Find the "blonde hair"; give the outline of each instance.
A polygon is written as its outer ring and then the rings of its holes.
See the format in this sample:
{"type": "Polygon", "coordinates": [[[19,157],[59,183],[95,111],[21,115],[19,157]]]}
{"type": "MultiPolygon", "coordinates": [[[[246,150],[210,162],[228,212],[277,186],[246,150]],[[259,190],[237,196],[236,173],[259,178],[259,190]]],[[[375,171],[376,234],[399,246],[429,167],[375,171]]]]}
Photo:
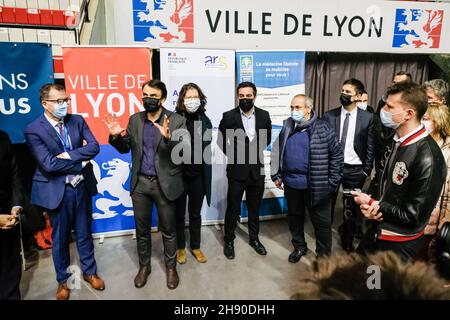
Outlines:
{"type": "Polygon", "coordinates": [[[450,136],[450,113],[447,105],[442,104],[438,104],[432,103],[429,104],[426,112],[430,118],[434,123],[434,128],[435,132],[439,134],[441,138],[445,139],[446,137],[450,136]]]}

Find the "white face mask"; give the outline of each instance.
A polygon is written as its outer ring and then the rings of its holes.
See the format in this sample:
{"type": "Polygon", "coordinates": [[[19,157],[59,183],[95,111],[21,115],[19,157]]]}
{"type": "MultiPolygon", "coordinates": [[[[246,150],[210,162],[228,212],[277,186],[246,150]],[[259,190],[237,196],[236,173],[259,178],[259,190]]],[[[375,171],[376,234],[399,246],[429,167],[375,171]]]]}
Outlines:
{"type": "Polygon", "coordinates": [[[401,111],[397,113],[393,114],[383,109],[381,109],[380,112],[380,117],[382,124],[386,127],[394,129],[394,130],[398,128],[403,122],[403,121],[400,123],[395,122],[392,118],[394,116],[402,113],[406,111],[401,111]]]}
{"type": "Polygon", "coordinates": [[[434,128],[433,122],[430,120],[422,120],[422,123],[429,134],[431,134],[433,132],[434,128]]]}
{"type": "Polygon", "coordinates": [[[201,104],[201,102],[199,98],[190,98],[188,99],[184,99],[184,104],[186,108],[186,110],[190,113],[194,113],[197,111],[201,104]]]}
{"type": "Polygon", "coordinates": [[[357,105],[357,107],[365,111],[367,110],[367,103],[365,102],[358,102],[357,105]]]}

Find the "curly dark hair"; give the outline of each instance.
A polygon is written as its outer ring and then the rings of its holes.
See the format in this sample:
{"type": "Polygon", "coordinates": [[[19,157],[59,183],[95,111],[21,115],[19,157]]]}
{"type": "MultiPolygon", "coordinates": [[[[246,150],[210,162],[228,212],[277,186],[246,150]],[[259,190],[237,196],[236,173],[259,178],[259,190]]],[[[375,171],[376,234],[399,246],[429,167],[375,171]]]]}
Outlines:
{"type": "Polygon", "coordinates": [[[203,92],[197,84],[193,83],[188,83],[183,85],[179,93],[178,98],[176,105],[176,111],[178,112],[182,112],[186,111],[186,109],[184,105],[184,99],[187,91],[191,89],[196,89],[199,95],[200,103],[201,103],[199,109],[200,110],[204,112],[207,101],[207,99],[203,92]]]}

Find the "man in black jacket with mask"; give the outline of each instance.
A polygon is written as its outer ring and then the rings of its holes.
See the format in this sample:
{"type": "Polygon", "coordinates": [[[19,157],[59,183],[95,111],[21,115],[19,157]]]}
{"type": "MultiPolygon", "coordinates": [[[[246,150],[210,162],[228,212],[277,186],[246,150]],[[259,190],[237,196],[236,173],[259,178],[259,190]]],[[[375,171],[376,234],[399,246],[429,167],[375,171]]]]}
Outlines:
{"type": "MultiPolygon", "coordinates": [[[[357,107],[357,103],[359,102],[364,91],[364,86],[361,81],[352,78],[347,80],[343,83],[342,89],[340,97],[341,107],[329,111],[325,114],[323,119],[334,129],[341,143],[344,154],[344,166],[342,184],[344,189],[362,189],[366,178],[371,174],[375,153],[376,144],[374,132],[374,123],[372,114],[357,107]]],[[[347,251],[353,251],[353,239],[357,229],[357,220],[360,216],[359,208],[352,202],[348,204],[344,197],[344,221],[340,229],[342,247],[347,251]]],[[[333,204],[333,216],[337,195],[336,193],[333,204]]]]}
{"type": "Polygon", "coordinates": [[[228,158],[227,172],[228,182],[227,207],[225,216],[224,255],[229,259],[234,259],[235,255],[233,242],[235,238],[235,230],[241,210],[241,203],[244,190],[246,193],[246,200],[248,212],[249,243],[259,255],[266,255],[266,250],[259,240],[259,209],[264,190],[264,182],[265,178],[263,150],[271,143],[271,120],[268,112],[254,106],[257,92],[255,84],[248,82],[241,82],[237,88],[237,94],[239,101],[238,107],[224,113],[219,128],[218,145],[228,158]]]}
{"type": "Polygon", "coordinates": [[[427,96],[425,90],[417,84],[410,82],[401,82],[388,88],[386,104],[380,111],[380,116],[384,126],[396,130],[385,159],[383,173],[380,178],[378,194],[373,197],[363,193],[354,193],[356,203],[360,204],[363,215],[373,223],[366,233],[358,248],[362,252],[370,252],[376,250],[393,251],[406,260],[414,260],[422,258],[426,250],[427,243],[424,236],[424,230],[429,220],[431,213],[439,198],[446,178],[447,168],[443,155],[439,147],[420,122],[427,109],[427,96]]]}

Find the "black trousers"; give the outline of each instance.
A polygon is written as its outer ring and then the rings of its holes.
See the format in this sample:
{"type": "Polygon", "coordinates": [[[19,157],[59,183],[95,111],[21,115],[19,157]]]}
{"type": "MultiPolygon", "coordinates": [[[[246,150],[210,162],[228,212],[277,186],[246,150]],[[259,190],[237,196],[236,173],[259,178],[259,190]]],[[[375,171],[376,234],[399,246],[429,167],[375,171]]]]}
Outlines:
{"type": "Polygon", "coordinates": [[[248,222],[249,240],[257,240],[259,232],[259,210],[264,190],[264,176],[255,180],[250,175],[246,180],[242,181],[228,177],[227,209],[225,215],[225,233],[224,238],[225,242],[232,242],[235,238],[235,231],[241,210],[241,203],[244,191],[246,192],[246,201],[248,212],[248,222]]]}
{"type": "MultiPolygon", "coordinates": [[[[341,237],[347,239],[347,241],[353,241],[353,234],[356,228],[356,224],[362,224],[362,214],[360,209],[358,205],[352,200],[346,203],[346,200],[344,196],[344,203],[343,207],[345,212],[347,207],[350,211],[352,215],[348,217],[344,216],[341,237]]],[[[363,171],[363,167],[359,165],[348,165],[344,164],[343,177],[341,182],[344,189],[353,189],[355,188],[362,189],[366,178],[366,176],[363,171]]],[[[334,218],[334,212],[338,194],[336,193],[334,196],[332,203],[332,218],[334,218]]]]}
{"type": "Polygon", "coordinates": [[[305,240],[304,229],[304,224],[306,209],[307,207],[308,209],[315,233],[316,241],[316,255],[330,255],[332,245],[331,200],[323,201],[318,205],[313,207],[309,206],[310,194],[309,190],[302,190],[291,188],[285,184],[285,196],[288,208],[288,221],[289,227],[292,237],[292,243],[294,248],[306,251],[307,249],[307,244],[305,240]]]}
{"type": "Polygon", "coordinates": [[[187,199],[189,197],[188,207],[189,221],[190,243],[191,249],[199,249],[201,241],[201,211],[205,193],[204,190],[204,186],[203,175],[199,175],[192,177],[184,177],[184,187],[185,191],[182,196],[178,199],[176,205],[176,220],[177,242],[177,249],[185,249],[185,218],[187,199]]]}
{"type": "Polygon", "coordinates": [[[168,268],[172,268],[176,266],[176,206],[174,201],[169,201],[165,196],[161,189],[160,185],[157,179],[143,176],[139,176],[137,185],[132,197],[136,229],[137,247],[140,265],[149,265],[151,260],[151,237],[152,211],[153,203],[156,203],[158,215],[158,225],[162,233],[164,249],[165,263],[168,268]]]}
{"type": "Polygon", "coordinates": [[[19,288],[21,276],[20,240],[19,225],[9,230],[0,230],[0,300],[20,300],[21,298],[19,288]]]}
{"type": "Polygon", "coordinates": [[[361,254],[369,254],[373,253],[377,251],[392,251],[401,257],[405,262],[409,261],[424,260],[427,246],[428,242],[426,236],[423,235],[413,240],[402,242],[387,241],[383,240],[376,239],[376,228],[372,227],[367,230],[362,239],[358,247],[357,251],[361,254]]]}

